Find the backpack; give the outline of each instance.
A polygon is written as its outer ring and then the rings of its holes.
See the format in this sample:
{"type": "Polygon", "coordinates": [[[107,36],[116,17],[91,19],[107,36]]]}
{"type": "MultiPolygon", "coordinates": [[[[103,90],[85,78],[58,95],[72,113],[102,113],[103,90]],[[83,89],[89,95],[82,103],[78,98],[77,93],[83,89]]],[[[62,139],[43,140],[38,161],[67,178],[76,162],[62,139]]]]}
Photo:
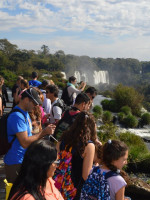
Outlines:
{"type": "Polygon", "coordinates": [[[71,108],[67,110],[66,110],[63,117],[61,118],[56,126],[53,136],[58,140],[59,140],[63,132],[69,128],[73,123],[79,112],[75,113],[77,114],[71,115],[69,113],[71,108]]]}
{"type": "Polygon", "coordinates": [[[71,96],[69,96],[68,91],[68,87],[71,87],[69,86],[68,86],[64,88],[62,94],[61,98],[67,106],[69,106],[73,104],[73,95],[74,94],[73,92],[71,96]]]}
{"type": "Polygon", "coordinates": [[[3,115],[0,119],[0,156],[5,155],[11,147],[12,144],[16,138],[16,136],[14,136],[14,137],[11,142],[12,143],[8,143],[7,130],[7,120],[10,114],[14,112],[19,112],[23,114],[24,118],[26,119],[24,113],[23,113],[18,109],[16,109],[18,108],[14,109],[10,112],[6,114],[3,115]]]}
{"type": "Polygon", "coordinates": [[[52,109],[52,114],[54,117],[53,107],[57,106],[61,108],[62,110],[62,115],[64,111],[70,108],[70,107],[67,106],[62,99],[57,99],[57,102],[53,105],[51,109],[52,109]]]}
{"type": "Polygon", "coordinates": [[[60,159],[60,163],[59,165],[56,169],[53,179],[55,180],[55,184],[56,188],[60,191],[62,195],[65,200],[70,200],[74,199],[75,195],[76,195],[77,189],[75,188],[71,178],[71,174],[72,164],[71,162],[72,158],[72,147],[68,150],[70,151],[66,151],[66,149],[59,152],[58,157],[59,161],[60,159]]]}
{"type": "Polygon", "coordinates": [[[111,200],[110,197],[110,193],[109,186],[107,180],[110,177],[119,175],[118,174],[118,173],[110,171],[106,173],[106,172],[101,173],[101,170],[99,166],[95,167],[94,167],[92,172],[88,177],[88,178],[85,182],[82,188],[81,193],[80,200],[111,200]]]}

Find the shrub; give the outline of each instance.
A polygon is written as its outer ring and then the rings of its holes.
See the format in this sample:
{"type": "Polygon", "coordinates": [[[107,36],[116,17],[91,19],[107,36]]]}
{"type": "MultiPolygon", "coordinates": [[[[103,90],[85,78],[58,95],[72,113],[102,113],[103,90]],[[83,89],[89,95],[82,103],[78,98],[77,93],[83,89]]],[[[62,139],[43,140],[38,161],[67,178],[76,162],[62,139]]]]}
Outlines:
{"type": "Polygon", "coordinates": [[[103,110],[109,110],[109,101],[111,100],[105,99],[102,101],[101,102],[101,103],[103,110]]]}
{"type": "Polygon", "coordinates": [[[127,133],[120,133],[119,138],[120,140],[125,142],[129,148],[129,162],[135,162],[140,160],[144,158],[149,152],[148,148],[147,147],[141,137],[129,132],[125,132],[127,133]]]}
{"type": "Polygon", "coordinates": [[[124,112],[120,112],[119,114],[118,112],[118,119],[120,123],[123,123],[125,117],[125,113],[124,112]]]}
{"type": "Polygon", "coordinates": [[[132,111],[132,113],[136,115],[136,114],[140,114],[138,113],[141,107],[141,104],[143,100],[143,96],[138,93],[134,88],[130,87],[124,86],[121,84],[120,84],[115,88],[114,93],[114,98],[117,102],[119,107],[121,108],[122,106],[126,106],[126,105],[130,107],[132,111]]]}
{"type": "Polygon", "coordinates": [[[150,123],[150,113],[144,113],[141,118],[141,123],[144,125],[149,125],[150,123]]]}
{"type": "Polygon", "coordinates": [[[118,112],[119,111],[119,107],[116,101],[117,100],[110,100],[109,103],[109,110],[112,112],[118,112]]]}
{"type": "Polygon", "coordinates": [[[100,116],[99,115],[98,113],[94,112],[93,111],[93,115],[96,121],[98,120],[100,116]]]}
{"type": "Polygon", "coordinates": [[[117,128],[114,124],[110,123],[111,124],[106,124],[99,127],[99,131],[97,133],[99,139],[102,143],[106,142],[110,139],[117,139],[118,137],[116,135],[117,128]]]}
{"type": "Polygon", "coordinates": [[[121,112],[122,112],[126,115],[132,114],[131,113],[131,108],[128,106],[123,106],[122,108],[121,106],[121,110],[120,108],[121,112]]]}
{"type": "Polygon", "coordinates": [[[136,117],[132,115],[129,115],[125,118],[124,118],[123,122],[126,127],[129,128],[133,128],[137,127],[138,123],[138,121],[136,117]]]}
{"type": "Polygon", "coordinates": [[[102,114],[102,107],[98,106],[100,105],[95,105],[93,109],[93,112],[97,113],[97,115],[98,113],[100,117],[102,114]]]}
{"type": "Polygon", "coordinates": [[[111,112],[109,111],[105,111],[103,114],[102,119],[103,123],[110,123],[112,121],[113,117],[111,112]]]}

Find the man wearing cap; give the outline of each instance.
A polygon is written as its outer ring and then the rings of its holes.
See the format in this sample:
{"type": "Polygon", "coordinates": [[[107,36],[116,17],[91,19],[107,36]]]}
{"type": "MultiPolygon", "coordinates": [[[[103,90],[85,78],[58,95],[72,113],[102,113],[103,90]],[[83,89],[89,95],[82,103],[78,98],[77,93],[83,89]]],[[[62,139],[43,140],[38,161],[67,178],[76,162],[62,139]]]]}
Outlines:
{"type": "Polygon", "coordinates": [[[41,82],[37,80],[38,76],[38,73],[36,72],[32,72],[32,80],[29,81],[29,86],[35,87],[39,87],[37,86],[41,85],[41,82]]]}
{"type": "Polygon", "coordinates": [[[34,107],[34,106],[38,105],[42,103],[39,96],[37,92],[34,88],[29,88],[22,93],[21,99],[19,103],[14,109],[19,109],[14,112],[10,114],[7,120],[7,128],[8,142],[12,144],[10,149],[8,151],[4,158],[6,177],[8,181],[9,182],[13,183],[14,182],[16,178],[22,163],[26,149],[31,143],[43,137],[48,134],[53,134],[55,126],[54,125],[50,125],[48,126],[40,132],[35,135],[32,135],[32,123],[30,118],[28,112],[31,112],[34,107]]]}

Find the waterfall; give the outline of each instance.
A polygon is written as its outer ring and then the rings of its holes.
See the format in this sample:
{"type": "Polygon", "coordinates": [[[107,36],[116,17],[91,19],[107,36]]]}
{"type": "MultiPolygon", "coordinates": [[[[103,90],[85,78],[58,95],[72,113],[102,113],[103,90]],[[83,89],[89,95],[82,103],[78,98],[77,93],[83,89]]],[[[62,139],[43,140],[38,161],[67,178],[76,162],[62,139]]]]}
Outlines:
{"type": "Polygon", "coordinates": [[[74,76],[76,77],[77,81],[78,82],[83,81],[89,84],[93,84],[96,85],[100,83],[107,84],[109,84],[109,76],[108,71],[99,71],[89,72],[91,73],[87,72],[83,72],[75,71],[74,76]]]}
{"type": "Polygon", "coordinates": [[[97,84],[101,83],[105,83],[109,84],[109,76],[108,71],[94,71],[93,77],[94,79],[94,83],[97,84]]]}

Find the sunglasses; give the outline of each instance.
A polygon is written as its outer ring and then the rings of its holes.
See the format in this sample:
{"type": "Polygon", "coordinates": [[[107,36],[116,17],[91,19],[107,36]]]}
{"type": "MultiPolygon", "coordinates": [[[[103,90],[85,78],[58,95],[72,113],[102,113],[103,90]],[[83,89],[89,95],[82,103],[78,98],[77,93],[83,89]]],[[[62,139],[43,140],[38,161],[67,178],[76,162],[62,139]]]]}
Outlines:
{"type": "Polygon", "coordinates": [[[58,166],[60,164],[60,160],[57,160],[52,163],[56,164],[58,166]]]}
{"type": "Polygon", "coordinates": [[[96,97],[94,96],[90,97],[93,99],[96,97]]]}

